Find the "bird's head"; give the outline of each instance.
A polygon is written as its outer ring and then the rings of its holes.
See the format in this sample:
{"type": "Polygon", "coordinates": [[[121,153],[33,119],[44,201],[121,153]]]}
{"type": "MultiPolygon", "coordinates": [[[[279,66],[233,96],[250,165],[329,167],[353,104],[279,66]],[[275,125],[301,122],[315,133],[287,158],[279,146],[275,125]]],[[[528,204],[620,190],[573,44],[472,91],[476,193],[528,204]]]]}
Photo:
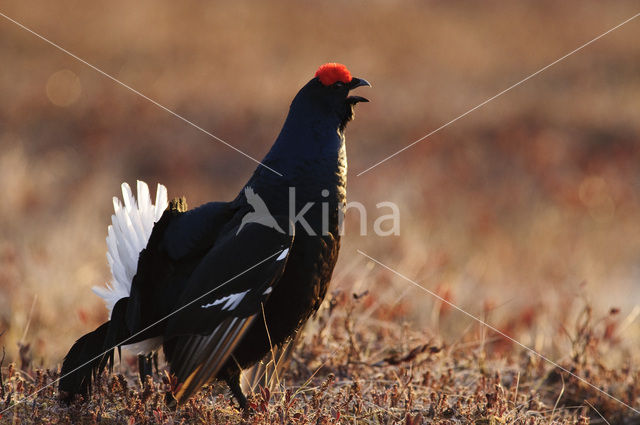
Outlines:
{"type": "Polygon", "coordinates": [[[372,86],[366,80],[354,77],[344,65],[336,63],[326,63],[318,68],[314,77],[300,91],[294,100],[294,104],[298,103],[305,107],[312,107],[314,113],[337,119],[339,130],[343,131],[346,125],[354,116],[354,106],[360,102],[368,102],[369,100],[360,96],[350,96],[350,91],[360,86],[372,86]]]}

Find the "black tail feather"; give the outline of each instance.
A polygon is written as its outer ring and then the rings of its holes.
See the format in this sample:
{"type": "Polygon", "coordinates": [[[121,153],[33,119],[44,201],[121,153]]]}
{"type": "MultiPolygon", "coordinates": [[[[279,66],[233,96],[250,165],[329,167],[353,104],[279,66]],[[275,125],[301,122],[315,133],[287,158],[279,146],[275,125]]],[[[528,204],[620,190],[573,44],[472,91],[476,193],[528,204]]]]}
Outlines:
{"type": "Polygon", "coordinates": [[[114,350],[104,350],[104,344],[108,331],[110,322],[106,322],[95,330],[85,335],[76,341],[67,354],[63,362],[59,384],[60,398],[67,402],[71,402],[76,394],[86,395],[90,393],[92,383],[96,376],[100,374],[108,365],[109,369],[113,368],[114,350]]]}

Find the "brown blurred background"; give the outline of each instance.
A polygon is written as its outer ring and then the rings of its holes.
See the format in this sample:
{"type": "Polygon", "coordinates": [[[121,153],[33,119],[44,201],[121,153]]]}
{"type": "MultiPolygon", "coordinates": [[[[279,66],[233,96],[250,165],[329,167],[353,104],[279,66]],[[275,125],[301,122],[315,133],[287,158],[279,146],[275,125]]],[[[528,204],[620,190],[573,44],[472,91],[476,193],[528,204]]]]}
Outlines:
{"type": "MultiPolygon", "coordinates": [[[[586,303],[593,305],[595,317],[606,315],[611,307],[620,308],[620,326],[614,331],[627,358],[639,341],[637,317],[640,291],[640,17],[361,177],[356,174],[638,12],[638,2],[556,1],[498,2],[280,2],[40,1],[3,1],[0,11],[258,159],[265,154],[279,130],[292,97],[324,61],[344,62],[354,75],[368,79],[374,88],[361,90],[372,102],[358,106],[357,118],[348,128],[349,198],[368,206],[370,236],[359,236],[357,217],[351,216],[332,288],[360,292],[368,289],[378,305],[389,306],[389,321],[409,323],[415,332],[438,333],[447,341],[457,341],[464,332],[482,332],[471,320],[370,263],[355,251],[360,249],[545,353],[560,358],[570,354],[570,326],[586,303]],[[401,209],[401,234],[397,237],[378,237],[371,231],[378,201],[395,201],[401,209]]],[[[0,17],[0,320],[0,343],[15,360],[18,342],[30,343],[35,363],[54,368],[74,340],[107,318],[101,301],[89,288],[109,280],[104,237],[120,182],[165,183],[171,196],[185,195],[190,205],[233,198],[255,167],[254,163],[10,22],[0,17]]]]}

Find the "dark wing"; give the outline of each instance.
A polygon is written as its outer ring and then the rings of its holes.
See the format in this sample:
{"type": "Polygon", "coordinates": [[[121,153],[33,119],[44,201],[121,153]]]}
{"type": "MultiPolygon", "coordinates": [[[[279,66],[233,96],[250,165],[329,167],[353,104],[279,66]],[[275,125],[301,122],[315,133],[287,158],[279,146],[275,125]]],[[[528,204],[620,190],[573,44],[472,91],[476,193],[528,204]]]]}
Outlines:
{"type": "MultiPolygon", "coordinates": [[[[168,321],[164,336],[166,357],[177,380],[176,397],[179,402],[184,401],[217,374],[254,319],[261,312],[261,307],[282,275],[293,239],[293,231],[284,233],[257,223],[247,223],[237,235],[239,224],[225,230],[224,234],[219,236],[215,244],[200,261],[188,280],[171,316],[168,321]]],[[[282,229],[291,229],[289,220],[281,217],[274,217],[282,229]]]]}
{"type": "Polygon", "coordinates": [[[187,257],[199,255],[207,250],[216,239],[224,224],[230,221],[236,212],[228,202],[211,202],[185,212],[176,217],[169,223],[164,232],[162,241],[167,253],[172,260],[178,260],[187,257]]]}
{"type": "MultiPolygon", "coordinates": [[[[208,203],[189,211],[183,197],[172,200],[160,219],[154,226],[147,245],[139,255],[136,274],[133,279],[126,309],[126,329],[132,333],[158,320],[168,313],[167,308],[174,303],[165,304],[165,298],[175,298],[180,293],[182,284],[187,278],[199,260],[215,242],[220,232],[236,213],[236,209],[230,203],[216,202],[208,203]]],[[[158,333],[154,328],[136,338],[143,339],[158,333]]]]}

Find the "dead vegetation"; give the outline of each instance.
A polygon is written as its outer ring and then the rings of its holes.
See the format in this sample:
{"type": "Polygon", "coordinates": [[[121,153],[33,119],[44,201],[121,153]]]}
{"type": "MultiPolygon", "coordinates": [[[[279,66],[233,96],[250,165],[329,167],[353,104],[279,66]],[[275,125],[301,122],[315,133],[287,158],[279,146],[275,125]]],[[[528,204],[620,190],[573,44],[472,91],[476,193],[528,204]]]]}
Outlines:
{"type": "MultiPolygon", "coordinates": [[[[250,401],[250,413],[240,412],[222,385],[210,385],[175,411],[165,406],[164,395],[171,383],[163,370],[141,385],[131,368],[124,368],[124,374],[102,375],[88,400],[78,399],[69,407],[58,401],[54,383],[58,372],[48,369],[18,369],[13,363],[3,368],[1,392],[2,423],[21,424],[100,424],[123,423],[129,424],[234,423],[261,424],[399,423],[408,424],[536,424],[547,423],[570,424],[607,423],[626,424],[636,423],[638,417],[624,405],[542,359],[512,344],[504,344],[502,337],[485,332],[482,340],[476,339],[477,332],[472,331],[455,343],[444,343],[439,337],[429,336],[407,325],[383,326],[375,314],[362,321],[368,296],[348,297],[339,294],[320,314],[319,322],[328,326],[323,332],[304,335],[295,351],[288,371],[269,388],[260,386],[250,401]]],[[[617,345],[611,339],[611,328],[619,323],[616,312],[594,321],[590,306],[585,306],[573,329],[564,331],[571,335],[574,351],[570,359],[559,363],[562,367],[629,405],[636,406],[640,398],[640,371],[630,366],[612,370],[603,364],[603,350],[607,344],[617,345]]]]}
{"type": "Polygon", "coordinates": [[[281,126],[290,99],[321,62],[338,60],[374,85],[348,131],[349,197],[374,211],[377,202],[394,201],[401,209],[400,237],[359,236],[357,215],[347,213],[345,239],[330,291],[336,291],[300,338],[289,369],[274,388],[255,392],[252,415],[244,418],[227,395],[211,387],[177,411],[167,410],[162,397],[168,383],[162,371],[145,387],[136,381],[135,362],[125,357],[113,375],[103,377],[90,400],[67,407],[58,404],[54,385],[24,399],[55,380],[60,361],[75,339],[106,320],[106,311],[89,289],[109,279],[104,240],[114,197],[123,181],[166,184],[171,196],[186,196],[190,205],[232,199],[256,165],[6,20],[0,26],[0,194],[0,344],[3,348],[0,387],[1,423],[357,423],[556,423],[633,424],[640,419],[633,411],[363,258],[355,250],[359,248],[636,409],[640,404],[637,383],[640,379],[638,282],[640,195],[640,72],[640,24],[631,22],[359,178],[356,174],[638,12],[636,2],[559,2],[550,0],[465,2],[370,2],[302,3],[286,0],[267,3],[138,1],[3,1],[2,11],[258,159],[265,154],[281,126]]]}

